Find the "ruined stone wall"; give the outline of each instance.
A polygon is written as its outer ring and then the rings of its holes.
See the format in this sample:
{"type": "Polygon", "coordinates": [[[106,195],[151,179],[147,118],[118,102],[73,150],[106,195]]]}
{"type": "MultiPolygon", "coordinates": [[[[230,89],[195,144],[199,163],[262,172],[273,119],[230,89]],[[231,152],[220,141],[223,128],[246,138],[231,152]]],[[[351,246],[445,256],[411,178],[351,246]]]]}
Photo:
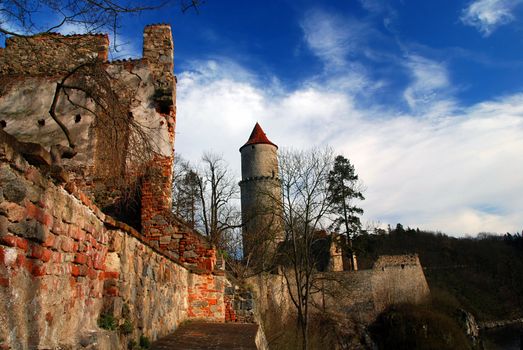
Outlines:
{"type": "Polygon", "coordinates": [[[49,33],[28,38],[24,37],[11,37],[6,39],[5,47],[0,56],[0,75],[27,76],[36,76],[40,75],[51,76],[69,71],[91,59],[98,59],[105,62],[108,58],[109,39],[107,34],[75,35],[64,36],[56,33],[49,33]]]}
{"type": "MultiPolygon", "coordinates": [[[[224,279],[223,272],[200,269],[197,273],[171,257],[170,253],[150,244],[134,229],[103,214],[72,181],[64,186],[57,184],[45,167],[39,169],[29,164],[11,144],[0,141],[0,311],[0,344],[16,349],[54,348],[75,349],[88,348],[97,342],[100,349],[126,348],[128,340],[144,335],[153,340],[172,331],[185,319],[198,318],[215,321],[224,320],[223,290],[224,279]],[[97,327],[101,314],[109,314],[120,324],[131,323],[131,334],[124,336],[121,331],[104,331],[97,327]]],[[[205,261],[206,257],[196,257],[205,261]]]]}
{"type": "Polygon", "coordinates": [[[97,112],[100,108],[80,92],[68,89],[72,103],[62,94],[59,99],[56,109],[57,116],[70,131],[77,154],[73,159],[63,159],[63,166],[71,175],[77,186],[104,207],[113,202],[118,193],[107,177],[116,168],[123,168],[126,174],[115,178],[125,177],[131,183],[144,185],[144,193],[148,194],[141,205],[144,210],[144,233],[149,229],[148,220],[171,209],[171,186],[176,112],[175,99],[176,81],[173,70],[173,41],[169,25],[150,25],[144,29],[144,50],[142,59],[107,62],[107,57],[109,41],[107,35],[83,35],[63,36],[55,33],[26,38],[9,38],[0,56],[0,128],[24,142],[36,142],[48,149],[55,144],[68,145],[65,135],[49,113],[57,84],[67,72],[92,59],[99,60],[111,78],[112,84],[129,111],[128,116],[135,124],[141,126],[135,133],[129,132],[129,123],[125,120],[118,123],[102,123],[89,110],[97,112]],[[108,154],[114,153],[117,145],[122,156],[117,165],[108,154]],[[143,175],[145,169],[150,170],[146,178],[132,180],[143,175]],[[114,145],[115,136],[127,138],[114,145]]]}
{"type": "Polygon", "coordinates": [[[374,265],[372,277],[372,291],[376,310],[383,310],[389,305],[397,303],[419,303],[426,300],[430,293],[429,288],[417,255],[403,255],[399,256],[380,256],[374,265]]]}
{"type": "Polygon", "coordinates": [[[145,26],[143,37],[143,59],[147,61],[154,88],[153,98],[155,111],[161,119],[152,118],[152,125],[158,127],[157,123],[166,128],[167,133],[163,132],[160,138],[158,133],[151,134],[151,139],[158,143],[158,139],[164,139],[161,149],[148,165],[148,171],[142,185],[142,212],[141,216],[142,226],[142,232],[147,236],[157,237],[157,231],[162,229],[162,225],[158,225],[158,216],[168,216],[172,206],[172,176],[176,114],[176,79],[174,75],[174,45],[170,26],[163,24],[145,26]]]}
{"type": "MultiPolygon", "coordinates": [[[[417,255],[400,255],[396,256],[381,256],[372,269],[355,271],[324,272],[318,275],[317,283],[322,292],[314,294],[312,298],[313,308],[320,312],[326,309],[336,312],[342,312],[352,318],[364,323],[369,323],[388,306],[400,303],[421,303],[429,298],[430,291],[417,255]]],[[[276,274],[268,274],[250,278],[248,282],[256,296],[256,313],[262,316],[269,312],[285,315],[294,315],[296,311],[289,295],[284,277],[276,274]]]]}

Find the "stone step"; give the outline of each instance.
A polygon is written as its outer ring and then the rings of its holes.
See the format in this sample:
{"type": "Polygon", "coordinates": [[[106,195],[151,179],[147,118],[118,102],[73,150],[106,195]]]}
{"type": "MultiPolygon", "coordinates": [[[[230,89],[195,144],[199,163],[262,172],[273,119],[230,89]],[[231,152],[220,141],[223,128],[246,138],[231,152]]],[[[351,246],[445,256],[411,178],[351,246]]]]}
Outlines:
{"type": "Polygon", "coordinates": [[[238,350],[253,350],[257,349],[255,342],[258,326],[257,324],[237,323],[210,323],[193,321],[195,322],[188,322],[182,325],[173,333],[165,337],[158,340],[152,344],[151,350],[193,350],[208,349],[219,350],[223,349],[238,350]]]}

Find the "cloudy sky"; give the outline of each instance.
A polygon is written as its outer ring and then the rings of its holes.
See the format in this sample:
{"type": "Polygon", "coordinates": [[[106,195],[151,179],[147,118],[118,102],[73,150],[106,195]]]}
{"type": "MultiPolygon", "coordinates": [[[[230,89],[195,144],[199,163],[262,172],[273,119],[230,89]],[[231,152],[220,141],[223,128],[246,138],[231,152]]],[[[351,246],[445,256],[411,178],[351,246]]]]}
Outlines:
{"type": "Polygon", "coordinates": [[[129,18],[123,24],[118,40],[129,45],[114,56],[140,55],[142,27],[148,23],[164,22],[172,24],[175,37],[175,72],[178,78],[176,152],[196,162],[204,151],[211,150],[224,156],[239,177],[239,147],[246,141],[256,121],[260,122],[270,139],[280,147],[295,148],[329,145],[352,161],[367,189],[363,204],[366,221],[423,228],[458,235],[492,232],[500,233],[521,231],[523,225],[523,0],[384,0],[308,1],[304,0],[254,1],[208,0],[198,13],[182,14],[175,6],[129,18]]]}

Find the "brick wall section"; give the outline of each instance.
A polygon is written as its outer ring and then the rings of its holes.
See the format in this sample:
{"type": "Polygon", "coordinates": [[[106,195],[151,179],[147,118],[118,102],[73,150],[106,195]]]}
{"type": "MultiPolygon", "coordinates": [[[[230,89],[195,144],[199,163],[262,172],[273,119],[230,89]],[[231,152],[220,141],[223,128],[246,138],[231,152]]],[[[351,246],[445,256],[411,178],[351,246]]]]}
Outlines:
{"type": "MultiPolygon", "coordinates": [[[[28,164],[18,152],[5,143],[0,143],[0,308],[0,339],[13,348],[52,348],[63,347],[82,348],[78,343],[91,344],[98,339],[95,335],[104,333],[96,326],[100,313],[111,313],[120,323],[127,319],[133,324],[133,340],[143,333],[151,339],[170,333],[184,319],[197,317],[215,321],[224,321],[223,289],[224,277],[222,271],[199,270],[196,274],[171,257],[169,252],[148,244],[146,239],[134,229],[105,215],[72,183],[62,186],[54,184],[44,169],[40,170],[28,164]]],[[[122,349],[127,345],[121,342],[122,349]]]]}
{"type": "Polygon", "coordinates": [[[224,317],[225,310],[224,301],[224,278],[211,275],[193,275],[193,282],[188,289],[188,299],[189,303],[188,314],[189,318],[203,319],[220,322],[224,322],[225,318],[224,317]]]}
{"type": "MultiPolygon", "coordinates": [[[[151,162],[147,174],[143,180],[141,190],[142,196],[141,209],[142,233],[152,242],[158,246],[166,247],[172,239],[172,234],[162,234],[170,224],[166,218],[170,216],[172,204],[172,178],[174,134],[176,117],[175,94],[176,81],[174,75],[174,63],[173,59],[174,47],[170,26],[159,24],[145,27],[143,37],[143,57],[147,62],[152,75],[155,88],[154,100],[157,112],[164,117],[168,127],[171,156],[155,156],[151,162]]],[[[177,251],[172,254],[179,254],[177,251]]]]}
{"type": "Polygon", "coordinates": [[[224,300],[225,308],[225,322],[236,322],[237,320],[236,313],[233,306],[233,298],[230,296],[226,295],[224,300]]]}
{"type": "Polygon", "coordinates": [[[172,204],[171,194],[172,180],[172,157],[167,157],[155,156],[155,158],[151,161],[146,174],[142,182],[141,191],[141,211],[142,233],[151,241],[158,241],[161,234],[169,226],[169,222],[164,218],[165,214],[170,212],[172,204]]]}
{"type": "Polygon", "coordinates": [[[26,38],[22,37],[11,37],[6,40],[6,45],[0,56],[0,75],[42,75],[51,76],[69,71],[90,59],[95,58],[105,61],[108,59],[109,37],[105,34],[81,35],[73,35],[65,36],[53,33],[26,38]]]}

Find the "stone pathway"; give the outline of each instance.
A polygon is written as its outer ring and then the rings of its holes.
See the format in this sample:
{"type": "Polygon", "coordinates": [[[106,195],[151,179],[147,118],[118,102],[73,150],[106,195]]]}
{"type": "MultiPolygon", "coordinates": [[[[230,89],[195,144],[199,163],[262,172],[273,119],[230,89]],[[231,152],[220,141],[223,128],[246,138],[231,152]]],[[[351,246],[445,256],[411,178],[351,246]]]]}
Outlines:
{"type": "Polygon", "coordinates": [[[258,327],[256,324],[222,323],[188,322],[179,327],[173,334],[160,339],[152,344],[151,350],[200,350],[207,349],[220,350],[224,349],[239,350],[256,350],[255,339],[258,327]]]}

